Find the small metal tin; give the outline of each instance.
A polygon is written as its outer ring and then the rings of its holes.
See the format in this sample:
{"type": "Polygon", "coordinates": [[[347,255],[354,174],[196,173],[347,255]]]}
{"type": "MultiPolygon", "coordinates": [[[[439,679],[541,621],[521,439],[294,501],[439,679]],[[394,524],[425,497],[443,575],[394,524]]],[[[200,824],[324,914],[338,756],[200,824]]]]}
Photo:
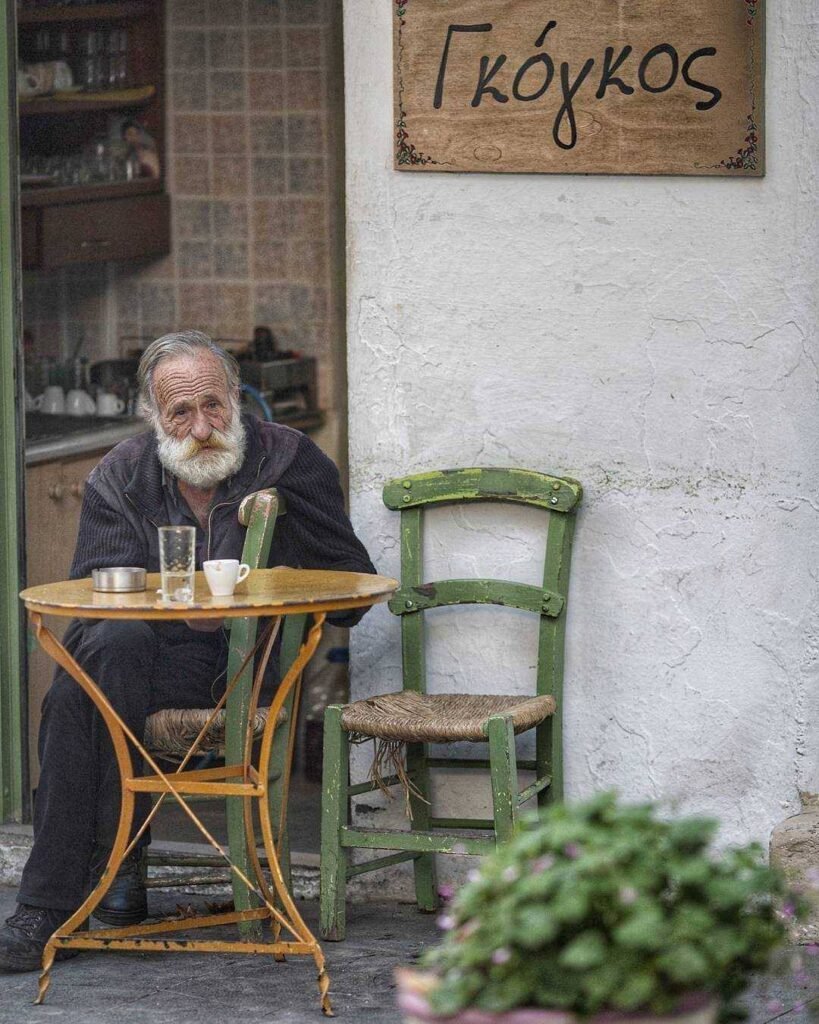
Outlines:
{"type": "Polygon", "coordinates": [[[138,567],[111,567],[109,568],[96,569],[92,571],[93,590],[99,592],[119,593],[128,592],[138,592],[146,590],[146,570],[138,567]]]}

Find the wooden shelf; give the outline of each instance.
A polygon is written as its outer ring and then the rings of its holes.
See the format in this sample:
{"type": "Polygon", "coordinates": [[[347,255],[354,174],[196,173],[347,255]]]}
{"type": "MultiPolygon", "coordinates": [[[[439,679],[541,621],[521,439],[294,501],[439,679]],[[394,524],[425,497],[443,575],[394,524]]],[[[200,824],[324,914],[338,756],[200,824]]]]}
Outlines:
{"type": "Polygon", "coordinates": [[[71,98],[59,99],[52,96],[46,96],[19,100],[19,116],[60,115],[75,113],[87,113],[99,111],[140,108],[148,106],[154,100],[155,90],[135,98],[128,98],[128,89],[121,92],[112,89],[111,97],[101,98],[82,98],[82,94],[77,94],[71,98]]]}
{"type": "Polygon", "coordinates": [[[130,2],[101,3],[86,5],[58,5],[30,8],[24,7],[17,10],[17,25],[44,23],[59,21],[124,20],[142,17],[148,10],[148,5],[137,0],[130,2]]]}
{"type": "Polygon", "coordinates": [[[72,186],[47,186],[21,190],[21,206],[26,207],[40,207],[68,203],[118,198],[161,192],[164,186],[161,179],[140,179],[132,182],[124,181],[94,185],[72,186]]]}

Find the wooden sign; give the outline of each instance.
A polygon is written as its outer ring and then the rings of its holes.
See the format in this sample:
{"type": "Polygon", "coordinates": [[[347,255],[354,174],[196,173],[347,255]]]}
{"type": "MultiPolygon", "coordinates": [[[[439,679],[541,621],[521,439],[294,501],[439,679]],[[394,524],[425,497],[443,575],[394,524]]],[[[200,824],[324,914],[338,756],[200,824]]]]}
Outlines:
{"type": "Polygon", "coordinates": [[[394,47],[395,165],[400,170],[761,176],[764,172],[763,131],[763,0],[485,0],[395,0],[394,47]]]}

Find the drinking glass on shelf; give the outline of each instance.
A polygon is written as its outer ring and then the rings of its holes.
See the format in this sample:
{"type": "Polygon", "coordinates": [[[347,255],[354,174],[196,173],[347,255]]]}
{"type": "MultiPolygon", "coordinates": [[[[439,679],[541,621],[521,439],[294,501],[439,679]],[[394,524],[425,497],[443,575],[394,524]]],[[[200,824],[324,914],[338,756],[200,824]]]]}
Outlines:
{"type": "Polygon", "coordinates": [[[161,593],[163,600],[176,603],[191,603],[194,595],[195,545],[196,528],[192,526],[163,526],[158,528],[161,579],[161,593]]]}

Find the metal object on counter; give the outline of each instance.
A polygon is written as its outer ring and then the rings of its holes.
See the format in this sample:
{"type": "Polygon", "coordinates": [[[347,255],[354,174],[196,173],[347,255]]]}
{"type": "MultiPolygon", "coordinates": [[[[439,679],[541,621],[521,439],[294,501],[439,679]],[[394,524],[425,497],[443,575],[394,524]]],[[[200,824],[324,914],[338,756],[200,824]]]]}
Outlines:
{"type": "Polygon", "coordinates": [[[146,590],[146,569],[137,567],[109,567],[111,568],[96,569],[92,571],[93,590],[98,592],[115,593],[140,592],[146,590]]]}
{"type": "Polygon", "coordinates": [[[303,356],[263,362],[244,360],[239,363],[242,381],[260,392],[271,408],[275,419],[286,419],[286,415],[318,412],[317,366],[315,357],[303,356]]]}

